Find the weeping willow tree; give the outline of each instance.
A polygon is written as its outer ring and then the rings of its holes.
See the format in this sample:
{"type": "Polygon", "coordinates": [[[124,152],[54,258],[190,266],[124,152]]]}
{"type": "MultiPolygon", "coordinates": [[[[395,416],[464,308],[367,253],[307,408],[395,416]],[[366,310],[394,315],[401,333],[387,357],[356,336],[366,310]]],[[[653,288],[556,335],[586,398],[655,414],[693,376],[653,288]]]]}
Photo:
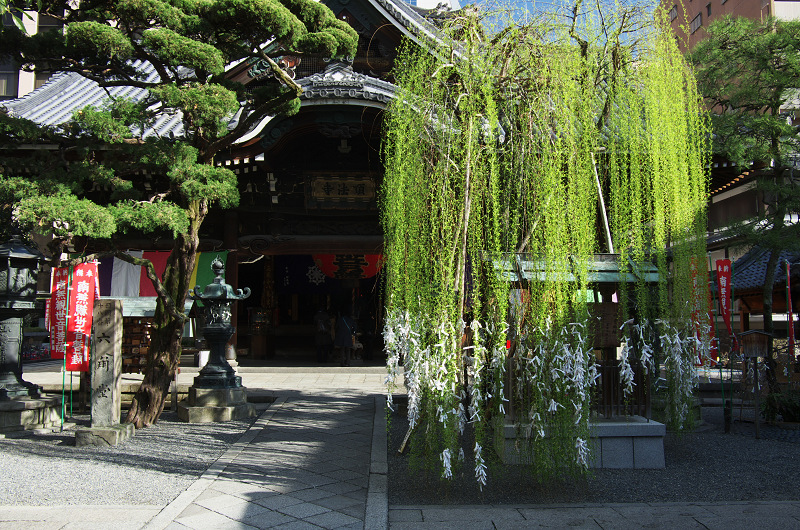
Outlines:
{"type": "Polygon", "coordinates": [[[541,476],[567,472],[580,473],[589,468],[590,405],[596,373],[588,307],[591,265],[595,253],[616,251],[626,258],[657,263],[662,281],[658,290],[642,284],[620,304],[626,320],[637,311],[638,322],[659,320],[658,329],[637,328],[640,356],[662,355],[672,390],[670,421],[676,428],[686,424],[694,343],[690,320],[692,292],[691,262],[704,256],[707,130],[693,79],[664,24],[648,22],[623,9],[599,22],[577,3],[566,19],[507,24],[500,31],[489,31],[474,11],[454,18],[444,30],[445,38],[422,46],[407,42],[397,60],[395,73],[401,91],[388,115],[382,212],[387,278],[387,316],[385,333],[390,381],[403,370],[409,399],[408,414],[418,448],[449,477],[464,458],[460,443],[468,423],[476,430],[473,456],[476,480],[485,485],[489,443],[513,409],[519,441],[535,453],[534,468],[541,476]],[[535,266],[535,278],[517,291],[503,274],[522,255],[535,266]]]}

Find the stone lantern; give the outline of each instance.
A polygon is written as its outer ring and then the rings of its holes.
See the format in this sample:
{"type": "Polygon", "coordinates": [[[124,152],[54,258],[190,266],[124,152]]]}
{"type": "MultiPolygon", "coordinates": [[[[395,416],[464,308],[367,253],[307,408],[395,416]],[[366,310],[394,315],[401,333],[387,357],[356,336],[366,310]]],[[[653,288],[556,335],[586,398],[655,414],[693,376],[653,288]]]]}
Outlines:
{"type": "Polygon", "coordinates": [[[41,388],[22,380],[22,362],[21,351],[23,317],[36,309],[37,277],[44,256],[22,244],[16,237],[0,247],[0,433],[23,430],[53,428],[59,423],[61,404],[60,398],[40,395],[41,388]]]}
{"type": "Polygon", "coordinates": [[[234,330],[231,324],[231,303],[247,298],[250,294],[250,288],[235,290],[223,280],[224,265],[218,256],[211,264],[216,279],[201,292],[197,287],[191,297],[202,302],[205,308],[206,321],[203,333],[210,350],[208,362],[195,379],[189,390],[188,402],[179,403],[178,414],[180,419],[192,423],[222,421],[228,421],[253,416],[255,412],[253,406],[247,402],[246,391],[241,382],[241,377],[236,375],[226,358],[226,345],[234,330]]]}
{"type": "Polygon", "coordinates": [[[0,400],[24,397],[38,397],[40,388],[22,380],[22,358],[21,353],[23,317],[36,309],[37,276],[44,258],[42,254],[23,245],[19,239],[15,238],[0,247],[0,400]]]}

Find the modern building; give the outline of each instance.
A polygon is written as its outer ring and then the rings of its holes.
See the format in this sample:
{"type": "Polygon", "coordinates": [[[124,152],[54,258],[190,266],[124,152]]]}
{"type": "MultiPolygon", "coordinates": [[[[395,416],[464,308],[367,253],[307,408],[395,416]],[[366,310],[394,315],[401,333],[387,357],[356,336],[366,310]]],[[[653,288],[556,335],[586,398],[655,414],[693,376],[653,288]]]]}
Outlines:
{"type": "Polygon", "coordinates": [[[800,1],[794,0],[661,0],[661,7],[667,10],[671,25],[683,49],[690,49],[698,42],[704,38],[705,30],[714,19],[727,15],[744,17],[759,20],[772,16],[785,20],[800,18],[800,1]]]}
{"type": "MultiPolygon", "coordinates": [[[[53,74],[49,71],[33,71],[21,70],[19,66],[11,61],[0,61],[0,100],[10,100],[22,97],[35,89],[44,85],[53,74]]],[[[31,34],[55,30],[60,30],[63,26],[59,20],[47,15],[41,15],[35,12],[25,12],[21,18],[26,31],[31,34]]],[[[4,14],[3,19],[3,25],[9,26],[14,24],[11,14],[4,14]]]]}
{"type": "MultiPolygon", "coordinates": [[[[756,170],[741,167],[721,157],[715,157],[712,161],[708,213],[708,239],[709,261],[712,269],[715,260],[725,258],[735,261],[740,258],[734,284],[737,301],[734,313],[739,321],[734,327],[734,331],[760,328],[762,324],[762,304],[763,278],[768,254],[758,249],[739,249],[725,233],[725,229],[733,223],[754,217],[765,207],[755,188],[756,170]]],[[[682,49],[687,52],[705,37],[708,26],[716,19],[726,16],[739,16],[757,20],[773,17],[783,20],[800,19],[800,1],[792,0],[661,0],[660,4],[668,13],[671,26],[682,49]]],[[[778,271],[776,278],[773,310],[776,329],[786,329],[786,274],[784,269],[778,271]]],[[[800,291],[793,295],[793,306],[800,302],[800,291]]],[[[787,253],[783,258],[792,260],[798,257],[787,253]]]]}

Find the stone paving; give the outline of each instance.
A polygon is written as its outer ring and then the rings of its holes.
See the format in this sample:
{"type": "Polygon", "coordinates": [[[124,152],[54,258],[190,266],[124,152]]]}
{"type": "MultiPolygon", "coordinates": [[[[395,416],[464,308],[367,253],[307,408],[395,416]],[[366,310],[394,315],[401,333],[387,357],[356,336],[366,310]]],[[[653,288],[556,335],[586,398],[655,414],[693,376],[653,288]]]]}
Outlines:
{"type": "Polygon", "coordinates": [[[238,443],[200,479],[198,487],[174,501],[149,524],[148,528],[190,528],[195,529],[220,528],[365,528],[375,413],[375,398],[370,396],[350,398],[280,398],[264,413],[238,443]]]}
{"type": "MultiPolygon", "coordinates": [[[[790,502],[674,503],[649,504],[635,503],[585,505],[439,505],[409,506],[388,505],[386,424],[381,370],[350,370],[326,368],[325,373],[299,368],[292,370],[239,370],[248,388],[272,394],[278,398],[258,419],[204,474],[166,506],[74,506],[70,507],[0,506],[0,529],[35,528],[47,529],[86,528],[138,529],[271,528],[458,529],[505,529],[547,527],[618,528],[700,528],[732,530],[745,529],[800,528],[800,500],[790,502]]],[[[61,375],[31,372],[27,380],[39,383],[61,375]]]]}

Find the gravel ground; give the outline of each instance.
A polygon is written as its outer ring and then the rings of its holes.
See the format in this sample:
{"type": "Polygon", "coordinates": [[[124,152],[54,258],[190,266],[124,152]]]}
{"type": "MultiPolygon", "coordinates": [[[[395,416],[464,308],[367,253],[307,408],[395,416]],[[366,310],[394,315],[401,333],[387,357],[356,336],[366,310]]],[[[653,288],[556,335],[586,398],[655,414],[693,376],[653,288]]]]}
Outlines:
{"type": "Polygon", "coordinates": [[[662,470],[595,470],[588,478],[559,481],[539,486],[529,472],[510,466],[494,466],[490,468],[487,486],[482,491],[478,488],[469,458],[463,471],[447,482],[437,477],[409,471],[409,454],[399,456],[397,451],[407,430],[407,423],[400,410],[390,417],[389,450],[389,505],[462,504],[511,504],[685,502],[800,500],[796,484],[800,483],[800,431],[761,424],[761,439],[755,439],[753,423],[734,422],[731,434],[724,434],[722,408],[703,408],[703,420],[694,432],[679,437],[669,432],[665,439],[665,454],[666,468],[662,470]]]}
{"type": "MultiPolygon", "coordinates": [[[[75,430],[42,434],[28,433],[19,437],[8,437],[0,440],[0,505],[72,505],[77,504],[100,505],[166,505],[190,485],[250,427],[254,420],[204,424],[190,424],[179,422],[175,413],[165,412],[156,425],[138,431],[133,438],[116,447],[75,447],[75,430]]],[[[79,426],[89,426],[89,416],[77,415],[73,420],[79,426]]]]}

